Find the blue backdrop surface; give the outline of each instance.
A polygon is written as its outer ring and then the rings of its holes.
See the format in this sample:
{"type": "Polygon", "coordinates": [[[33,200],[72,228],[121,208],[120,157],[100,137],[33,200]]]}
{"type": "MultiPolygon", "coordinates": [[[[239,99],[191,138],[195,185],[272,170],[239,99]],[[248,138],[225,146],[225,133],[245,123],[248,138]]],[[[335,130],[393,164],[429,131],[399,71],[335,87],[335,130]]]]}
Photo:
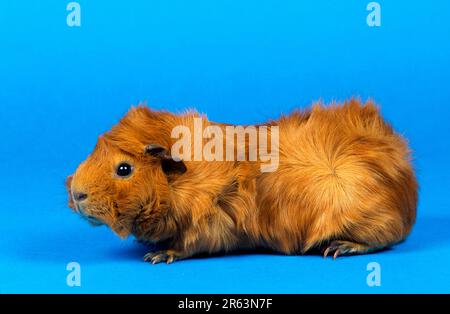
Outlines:
{"type": "Polygon", "coordinates": [[[81,27],[69,27],[66,22],[68,1],[29,1],[1,0],[0,6],[0,123],[2,134],[0,149],[1,180],[0,185],[0,293],[25,292],[85,293],[94,292],[164,292],[243,293],[352,292],[356,293],[417,292],[450,292],[450,174],[448,169],[450,96],[450,1],[381,1],[381,27],[369,27],[366,22],[368,1],[199,1],[167,0],[127,1],[80,0],[81,27]],[[410,142],[421,188],[417,224],[407,241],[386,251],[374,254],[341,258],[335,261],[317,256],[285,256],[274,254],[237,254],[185,260],[169,265],[151,265],[141,261],[147,249],[131,240],[122,241],[105,228],[92,228],[67,209],[64,180],[91,151],[99,134],[109,129],[132,105],[146,99],[151,107],[177,111],[191,106],[207,114],[211,120],[241,124],[255,123],[308,105],[315,100],[342,100],[355,95],[363,99],[372,98],[381,105],[383,114],[410,142]],[[73,260],[81,265],[81,287],[68,287],[66,265],[73,260]],[[369,287],[366,281],[370,261],[381,265],[381,287],[369,287]]]}

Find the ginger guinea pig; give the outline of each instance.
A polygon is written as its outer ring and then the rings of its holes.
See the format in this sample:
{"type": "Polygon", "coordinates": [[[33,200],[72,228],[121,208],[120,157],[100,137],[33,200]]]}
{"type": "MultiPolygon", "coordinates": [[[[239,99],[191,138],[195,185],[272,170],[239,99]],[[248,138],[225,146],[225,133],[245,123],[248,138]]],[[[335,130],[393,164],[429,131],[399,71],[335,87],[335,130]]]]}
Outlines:
{"type": "Polygon", "coordinates": [[[411,162],[410,152],[404,139],[385,122],[374,104],[351,100],[341,104],[314,104],[310,110],[298,111],[252,128],[244,128],[244,138],[227,134],[231,125],[212,122],[193,111],[178,115],[162,111],[154,111],[142,105],[131,109],[110,131],[100,136],[93,152],[67,180],[69,207],[95,225],[106,224],[122,238],[131,235],[146,243],[164,243],[168,250],[149,252],[144,259],[153,263],[164,262],[169,263],[201,253],[225,252],[240,249],[265,248],[287,254],[302,254],[314,250],[322,250],[324,255],[332,254],[335,258],[340,255],[361,254],[390,246],[405,239],[415,222],[418,188],[411,162]],[[276,158],[275,166],[263,172],[269,156],[276,158]],[[268,145],[260,146],[265,140],[268,145]],[[256,142],[250,138],[256,135],[256,142]]]}

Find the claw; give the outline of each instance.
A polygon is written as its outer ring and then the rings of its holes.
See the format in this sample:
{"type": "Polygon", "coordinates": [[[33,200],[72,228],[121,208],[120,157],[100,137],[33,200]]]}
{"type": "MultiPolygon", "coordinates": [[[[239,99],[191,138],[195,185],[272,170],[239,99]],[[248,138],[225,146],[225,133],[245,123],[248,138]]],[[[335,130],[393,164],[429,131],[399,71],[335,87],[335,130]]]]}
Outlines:
{"type": "Polygon", "coordinates": [[[169,264],[171,264],[174,260],[174,256],[172,255],[170,255],[167,259],[166,263],[169,264]]]}
{"type": "Polygon", "coordinates": [[[337,249],[334,254],[333,257],[334,260],[337,258],[340,253],[340,251],[341,250],[337,249]]]}
{"type": "Polygon", "coordinates": [[[323,254],[324,258],[326,258],[330,253],[334,252],[333,257],[334,261],[338,256],[348,255],[358,253],[362,253],[367,252],[367,248],[362,246],[362,245],[354,243],[347,241],[332,241],[325,250],[323,254]]]}
{"type": "Polygon", "coordinates": [[[326,249],[323,254],[324,258],[326,258],[330,252],[336,252],[333,255],[333,259],[337,259],[335,258],[341,253],[339,249],[340,247],[336,242],[332,242],[326,249]]]}
{"type": "Polygon", "coordinates": [[[143,258],[145,262],[150,262],[153,264],[157,264],[161,262],[167,262],[165,263],[170,264],[172,263],[176,260],[180,258],[182,258],[178,253],[171,250],[167,250],[169,251],[148,252],[143,258]]]}
{"type": "Polygon", "coordinates": [[[144,255],[143,259],[146,263],[147,262],[152,259],[153,253],[148,253],[144,255]]]}

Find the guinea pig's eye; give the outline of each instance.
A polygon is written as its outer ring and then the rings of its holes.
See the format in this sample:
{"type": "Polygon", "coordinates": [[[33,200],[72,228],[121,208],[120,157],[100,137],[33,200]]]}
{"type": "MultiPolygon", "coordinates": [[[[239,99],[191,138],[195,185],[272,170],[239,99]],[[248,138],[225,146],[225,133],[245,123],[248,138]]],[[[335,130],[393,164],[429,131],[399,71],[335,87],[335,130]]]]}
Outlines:
{"type": "Polygon", "coordinates": [[[121,162],[117,167],[116,172],[117,176],[122,177],[128,177],[132,174],[133,170],[133,166],[128,163],[124,162],[121,162]]]}

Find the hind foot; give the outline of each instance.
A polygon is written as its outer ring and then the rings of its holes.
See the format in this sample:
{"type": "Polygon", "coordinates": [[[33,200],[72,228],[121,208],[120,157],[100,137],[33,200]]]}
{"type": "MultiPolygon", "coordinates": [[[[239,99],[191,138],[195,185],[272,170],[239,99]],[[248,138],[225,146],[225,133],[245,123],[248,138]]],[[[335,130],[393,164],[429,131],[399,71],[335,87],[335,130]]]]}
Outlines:
{"type": "Polygon", "coordinates": [[[348,241],[332,241],[327,247],[324,252],[323,255],[325,259],[329,254],[334,252],[333,257],[333,259],[335,259],[339,256],[357,254],[361,254],[366,253],[374,249],[366,245],[355,243],[348,241]]]}

